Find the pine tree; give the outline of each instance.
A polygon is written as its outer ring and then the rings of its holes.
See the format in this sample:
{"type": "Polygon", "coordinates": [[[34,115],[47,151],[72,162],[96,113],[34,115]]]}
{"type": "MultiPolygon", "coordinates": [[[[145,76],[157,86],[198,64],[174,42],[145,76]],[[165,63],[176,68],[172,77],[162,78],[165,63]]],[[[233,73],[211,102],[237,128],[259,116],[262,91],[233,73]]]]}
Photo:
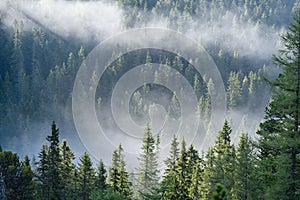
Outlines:
{"type": "Polygon", "coordinates": [[[162,192],[162,199],[165,199],[176,200],[176,194],[178,186],[178,184],[176,178],[176,163],[179,156],[179,146],[178,148],[179,143],[177,140],[177,138],[175,134],[171,143],[170,152],[168,158],[164,161],[166,168],[164,174],[163,179],[160,185],[162,192]]]}
{"type": "Polygon", "coordinates": [[[37,178],[40,183],[39,186],[41,189],[41,193],[38,195],[42,197],[40,198],[45,198],[49,199],[49,195],[50,187],[48,183],[49,181],[49,158],[48,154],[49,152],[49,148],[47,144],[42,145],[42,149],[38,156],[39,160],[37,163],[37,178]]]}
{"type": "Polygon", "coordinates": [[[79,170],[79,175],[78,173],[79,179],[79,184],[80,196],[82,200],[88,200],[91,192],[94,188],[95,178],[95,171],[93,167],[92,166],[93,164],[91,159],[88,153],[86,151],[80,158],[79,167],[78,172],[79,170]]]}
{"type": "MultiPolygon", "coordinates": [[[[120,177],[119,171],[120,165],[120,155],[117,153],[119,152],[117,149],[113,151],[112,157],[112,161],[111,166],[109,170],[109,181],[110,185],[113,189],[114,191],[118,191],[118,187],[117,187],[120,177]]],[[[121,146],[118,147],[121,148],[121,146]]]]}
{"type": "Polygon", "coordinates": [[[219,133],[212,151],[214,160],[213,158],[210,168],[211,172],[209,180],[210,182],[209,186],[210,185],[211,186],[210,191],[212,191],[217,183],[219,183],[223,184],[225,188],[228,192],[227,191],[228,198],[231,198],[231,194],[230,191],[232,190],[234,182],[233,177],[234,179],[235,159],[235,149],[232,143],[231,142],[230,135],[232,131],[232,130],[227,120],[225,120],[222,130],[219,133]]]}
{"type": "Polygon", "coordinates": [[[201,182],[203,181],[202,174],[203,170],[201,165],[200,163],[200,159],[198,159],[194,167],[192,172],[191,179],[192,180],[189,189],[189,197],[194,200],[203,199],[203,197],[201,195],[201,182]]]}
{"type": "Polygon", "coordinates": [[[184,138],[181,144],[181,146],[180,155],[176,163],[176,180],[178,184],[177,190],[176,193],[176,198],[179,200],[186,200],[190,199],[188,195],[188,186],[189,188],[188,181],[189,175],[188,162],[188,158],[186,148],[186,144],[184,138]]]}
{"type": "Polygon", "coordinates": [[[204,167],[203,174],[203,181],[201,184],[200,196],[204,199],[209,199],[211,194],[211,192],[214,168],[215,158],[214,151],[212,147],[210,147],[206,153],[204,157],[203,163],[204,167]]]}
{"type": "Polygon", "coordinates": [[[20,167],[19,158],[17,154],[13,153],[10,151],[5,151],[0,153],[0,174],[2,177],[4,181],[4,183],[6,187],[5,195],[7,198],[8,199],[15,199],[16,196],[17,198],[17,194],[15,194],[18,188],[18,172],[19,172],[18,168],[20,167]]]}
{"type": "Polygon", "coordinates": [[[33,180],[34,175],[31,169],[29,164],[30,162],[27,155],[24,161],[20,162],[19,157],[16,153],[12,153],[11,151],[0,152],[0,174],[5,186],[5,195],[8,200],[29,200],[34,198],[35,183],[33,180]]]}
{"type": "Polygon", "coordinates": [[[74,199],[76,196],[77,188],[75,188],[76,179],[75,178],[76,167],[74,163],[73,162],[75,158],[75,156],[71,149],[66,140],[63,140],[60,146],[61,165],[60,170],[61,177],[62,183],[62,194],[64,197],[64,199],[74,199]]]}
{"type": "Polygon", "coordinates": [[[28,156],[26,155],[25,154],[24,160],[21,162],[20,169],[18,185],[18,193],[19,193],[21,198],[19,199],[29,200],[33,199],[35,196],[35,189],[36,184],[33,180],[34,178],[34,174],[31,168],[30,164],[30,160],[28,156]]]}
{"type": "Polygon", "coordinates": [[[62,186],[62,182],[60,173],[61,161],[59,145],[59,129],[56,128],[56,124],[53,120],[52,126],[52,130],[51,135],[47,136],[46,140],[50,143],[48,153],[48,159],[49,163],[48,172],[48,182],[50,199],[60,199],[62,194],[61,192],[62,186]]]}
{"type": "Polygon", "coordinates": [[[107,188],[106,178],[107,180],[106,170],[104,164],[102,160],[101,159],[97,165],[97,172],[95,185],[97,189],[103,190],[107,188]]]}
{"type": "Polygon", "coordinates": [[[300,199],[300,179],[299,175],[300,171],[299,146],[300,137],[299,130],[300,98],[300,13],[299,8],[294,17],[294,21],[290,26],[288,31],[282,38],[285,49],[280,51],[278,56],[274,56],[274,63],[282,68],[282,72],[275,81],[273,95],[270,103],[266,111],[265,122],[260,124],[260,130],[256,133],[260,136],[258,144],[259,154],[261,162],[260,169],[264,183],[263,188],[264,198],[271,198],[275,196],[280,199],[300,199]]]}
{"type": "Polygon", "coordinates": [[[240,77],[240,73],[231,72],[228,81],[228,86],[227,90],[228,96],[228,107],[231,109],[235,108],[240,102],[241,101],[242,89],[240,77]]]}
{"type": "Polygon", "coordinates": [[[109,183],[113,190],[113,191],[123,195],[127,200],[131,199],[132,195],[131,186],[131,182],[129,182],[129,177],[128,173],[125,168],[125,163],[124,158],[122,145],[120,144],[117,149],[114,150],[112,157],[112,163],[109,169],[109,183]]]}
{"type": "Polygon", "coordinates": [[[166,171],[167,172],[171,170],[175,171],[176,169],[176,162],[179,156],[179,147],[178,149],[179,142],[177,140],[177,136],[175,135],[173,135],[173,139],[171,143],[170,151],[169,156],[164,162],[167,168],[166,171]]]}
{"type": "Polygon", "coordinates": [[[242,132],[238,146],[237,151],[236,160],[236,164],[234,182],[235,182],[233,192],[234,190],[234,195],[236,199],[246,200],[247,199],[255,199],[256,195],[255,190],[255,165],[256,161],[255,160],[254,147],[251,140],[250,139],[244,132],[242,132]]]}
{"type": "Polygon", "coordinates": [[[138,185],[139,191],[141,195],[149,193],[151,190],[158,186],[158,160],[156,152],[155,140],[152,135],[150,126],[151,125],[147,124],[144,135],[143,142],[141,149],[142,149],[142,153],[139,158],[138,179],[138,185]]]}

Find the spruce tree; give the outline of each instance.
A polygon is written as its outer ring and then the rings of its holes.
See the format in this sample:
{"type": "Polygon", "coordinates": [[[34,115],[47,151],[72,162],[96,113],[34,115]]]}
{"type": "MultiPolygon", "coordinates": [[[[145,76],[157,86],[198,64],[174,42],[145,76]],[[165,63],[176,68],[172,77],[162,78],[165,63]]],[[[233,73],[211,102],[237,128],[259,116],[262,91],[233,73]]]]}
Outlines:
{"type": "Polygon", "coordinates": [[[75,156],[71,149],[66,140],[63,140],[60,146],[61,165],[60,170],[61,177],[62,181],[62,194],[64,197],[64,199],[74,199],[75,196],[77,191],[75,187],[76,181],[75,173],[76,171],[76,167],[74,163],[73,162],[75,158],[75,156]]]}
{"type": "Polygon", "coordinates": [[[190,199],[188,195],[188,187],[189,187],[188,183],[189,175],[188,162],[188,158],[186,148],[186,144],[184,138],[181,144],[181,146],[180,155],[176,163],[176,180],[178,184],[178,186],[176,192],[176,198],[179,200],[186,200],[190,199]]]}
{"type": "Polygon", "coordinates": [[[283,70],[273,84],[274,89],[271,101],[266,111],[265,121],[260,124],[260,130],[256,133],[260,136],[258,145],[260,160],[260,170],[262,173],[263,193],[265,198],[272,198],[275,196],[280,199],[300,199],[300,164],[299,151],[300,141],[299,119],[300,109],[300,12],[298,8],[294,16],[294,21],[290,26],[288,31],[282,38],[284,49],[279,51],[279,55],[274,57],[274,63],[283,70]]]}
{"type": "Polygon", "coordinates": [[[248,135],[243,132],[242,132],[238,146],[237,151],[236,160],[236,164],[234,180],[234,188],[233,190],[235,198],[243,200],[250,199],[255,199],[256,195],[257,195],[255,191],[256,186],[255,185],[255,163],[256,163],[253,143],[252,142],[248,136],[248,135]]]}
{"type": "Polygon", "coordinates": [[[18,192],[20,195],[20,199],[29,200],[35,198],[35,189],[36,184],[34,180],[34,174],[31,168],[30,164],[30,160],[28,156],[26,155],[25,154],[24,160],[21,162],[20,169],[18,185],[18,192]]]}
{"type": "Polygon", "coordinates": [[[101,189],[99,190],[103,190],[107,188],[107,185],[106,181],[107,177],[106,170],[104,164],[102,160],[101,159],[97,165],[96,181],[95,184],[96,188],[101,189]]]}
{"type": "Polygon", "coordinates": [[[128,173],[125,168],[125,163],[124,159],[123,148],[121,144],[114,151],[112,155],[112,161],[111,165],[109,169],[109,185],[112,187],[113,191],[123,195],[128,200],[132,198],[131,183],[130,181],[129,183],[129,177],[128,173]]]}
{"type": "Polygon", "coordinates": [[[212,161],[210,183],[210,187],[211,185],[210,191],[212,191],[217,183],[221,183],[225,188],[228,192],[227,191],[228,198],[231,198],[231,191],[233,187],[234,181],[235,158],[235,150],[234,146],[231,142],[230,135],[232,131],[232,130],[227,120],[225,120],[222,130],[220,131],[218,135],[212,152],[210,152],[214,154],[214,160],[210,160],[212,161]]]}
{"type": "Polygon", "coordinates": [[[174,135],[171,143],[170,152],[168,157],[164,162],[166,167],[163,178],[162,182],[160,184],[162,195],[162,199],[166,199],[175,200],[177,199],[176,195],[178,186],[178,183],[176,179],[176,163],[179,156],[179,146],[178,148],[179,143],[177,140],[177,139],[176,135],[174,135]]]}
{"type": "Polygon", "coordinates": [[[48,175],[49,197],[51,199],[60,199],[62,195],[61,191],[62,187],[62,181],[60,173],[61,161],[59,145],[59,129],[56,128],[56,124],[53,120],[52,126],[52,130],[51,135],[47,136],[46,140],[50,143],[48,153],[48,162],[49,160],[48,167],[48,175]]]}
{"type": "Polygon", "coordinates": [[[200,161],[200,159],[199,158],[196,162],[192,172],[191,179],[191,183],[189,189],[189,197],[193,200],[203,199],[203,197],[201,195],[201,182],[203,181],[202,174],[203,170],[200,161]]]}
{"type": "Polygon", "coordinates": [[[7,200],[27,200],[34,199],[35,182],[33,180],[34,175],[30,167],[29,163],[30,161],[26,155],[24,161],[20,162],[19,157],[16,153],[12,153],[11,151],[0,152],[0,176],[3,181],[2,183],[5,187],[4,195],[7,200]]]}
{"type": "Polygon", "coordinates": [[[80,158],[79,167],[78,171],[80,172],[78,173],[79,179],[79,184],[80,196],[82,200],[88,200],[91,192],[94,188],[95,180],[95,171],[92,165],[93,165],[92,161],[88,153],[86,151],[80,158]]]}
{"type": "Polygon", "coordinates": [[[42,149],[38,156],[39,160],[37,163],[37,170],[36,168],[37,173],[36,175],[39,182],[39,185],[38,185],[40,189],[39,188],[40,193],[38,194],[40,197],[41,198],[49,199],[49,197],[50,185],[48,184],[49,180],[49,158],[48,154],[49,152],[49,148],[47,144],[42,145],[42,149]]]}
{"type": "Polygon", "coordinates": [[[139,158],[138,179],[138,185],[139,191],[141,195],[149,193],[151,190],[158,186],[158,157],[157,159],[155,140],[152,135],[150,126],[151,125],[147,124],[144,135],[143,142],[141,149],[142,149],[142,153],[139,158]]]}

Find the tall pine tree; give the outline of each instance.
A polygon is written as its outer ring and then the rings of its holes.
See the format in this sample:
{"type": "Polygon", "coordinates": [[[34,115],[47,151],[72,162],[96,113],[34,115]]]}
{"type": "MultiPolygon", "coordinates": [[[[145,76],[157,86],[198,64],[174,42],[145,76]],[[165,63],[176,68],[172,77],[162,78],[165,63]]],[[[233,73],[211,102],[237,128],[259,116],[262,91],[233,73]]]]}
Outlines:
{"type": "Polygon", "coordinates": [[[88,200],[91,192],[94,188],[95,180],[95,171],[92,165],[93,165],[92,161],[88,153],[86,151],[80,158],[78,174],[79,178],[79,184],[80,196],[82,200],[88,200]]]}
{"type": "Polygon", "coordinates": [[[52,130],[51,135],[47,136],[46,140],[50,143],[48,153],[48,175],[49,197],[51,199],[61,199],[62,193],[61,194],[62,185],[62,181],[60,173],[61,173],[60,169],[61,165],[61,161],[59,145],[59,129],[55,127],[57,126],[53,120],[52,126],[52,130]]]}
{"type": "Polygon", "coordinates": [[[159,181],[158,172],[158,158],[156,153],[156,149],[155,140],[152,135],[151,129],[149,124],[147,124],[144,135],[143,142],[141,149],[142,149],[142,153],[139,158],[138,179],[138,185],[139,191],[141,195],[149,193],[152,190],[158,186],[158,179],[159,181]]]}
{"type": "Polygon", "coordinates": [[[132,198],[131,183],[130,181],[129,183],[129,177],[128,173],[125,168],[125,163],[124,159],[123,148],[121,144],[114,151],[112,155],[112,161],[111,165],[109,169],[109,184],[112,188],[114,192],[117,192],[125,197],[125,199],[129,199],[128,200],[132,198]]]}
{"type": "Polygon", "coordinates": [[[261,123],[260,130],[256,133],[260,136],[258,146],[260,155],[262,176],[264,198],[270,199],[276,196],[279,199],[300,199],[300,143],[299,119],[300,107],[300,12],[299,8],[294,17],[294,21],[290,26],[288,31],[282,38],[284,49],[279,52],[279,56],[274,56],[274,63],[283,70],[274,83],[274,89],[272,99],[266,111],[265,122],[261,123]]]}

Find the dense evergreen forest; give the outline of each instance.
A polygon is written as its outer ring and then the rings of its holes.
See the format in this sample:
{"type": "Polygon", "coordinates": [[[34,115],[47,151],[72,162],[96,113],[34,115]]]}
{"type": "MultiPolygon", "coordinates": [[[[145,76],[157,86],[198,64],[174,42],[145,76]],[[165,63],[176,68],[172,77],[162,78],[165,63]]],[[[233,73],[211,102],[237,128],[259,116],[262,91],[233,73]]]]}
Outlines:
{"type": "MultiPolygon", "coordinates": [[[[98,117],[105,125],[106,129],[115,130],[115,124],[108,110],[113,89],[120,77],[133,66],[143,63],[154,62],[171,66],[182,74],[192,86],[198,98],[198,113],[201,120],[198,135],[213,135],[212,144],[199,149],[197,144],[187,144],[185,137],[178,137],[174,132],[168,150],[162,148],[160,134],[153,134],[148,115],[151,102],[158,100],[153,94],[167,93],[167,97],[162,104],[167,112],[168,118],[176,122],[181,115],[176,94],[154,84],[144,85],[133,93],[130,103],[130,110],[133,119],[142,124],[147,124],[141,136],[140,151],[136,160],[138,166],[132,167],[121,141],[110,155],[95,159],[81,143],[77,135],[72,113],[72,92],[77,71],[91,50],[108,35],[104,31],[100,33],[90,27],[86,27],[87,35],[72,33],[64,34],[38,18],[20,5],[5,0],[0,6],[0,199],[171,199],[178,200],[203,199],[300,199],[300,145],[299,141],[300,87],[300,1],[262,0],[149,0],[85,1],[28,1],[26,3],[32,7],[45,4],[73,5],[88,5],[92,3],[111,6],[121,11],[120,31],[149,26],[160,26],[175,30],[192,38],[205,48],[216,64],[221,75],[226,89],[226,119],[220,131],[211,128],[211,95],[214,91],[215,82],[204,75],[198,74],[188,62],[181,57],[161,50],[145,49],[122,55],[106,69],[97,89],[95,105],[98,117]],[[162,153],[167,154],[162,158],[162,153]]],[[[168,80],[169,71],[162,68],[155,74],[168,80]]],[[[68,33],[68,26],[64,29],[57,21],[57,27],[68,33]]]]}

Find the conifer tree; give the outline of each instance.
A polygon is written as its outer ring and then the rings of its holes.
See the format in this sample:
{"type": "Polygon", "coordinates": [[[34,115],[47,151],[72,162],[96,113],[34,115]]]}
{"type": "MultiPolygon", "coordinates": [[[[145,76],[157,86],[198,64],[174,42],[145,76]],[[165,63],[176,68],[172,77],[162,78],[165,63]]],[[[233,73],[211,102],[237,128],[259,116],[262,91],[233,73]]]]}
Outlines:
{"type": "Polygon", "coordinates": [[[51,135],[47,136],[46,140],[49,142],[48,157],[48,172],[47,174],[49,190],[49,198],[52,199],[60,199],[62,195],[61,191],[62,187],[62,181],[60,173],[61,173],[60,169],[61,165],[61,161],[59,145],[59,129],[55,127],[57,126],[53,120],[52,126],[52,130],[51,135]]]}
{"type": "Polygon", "coordinates": [[[49,152],[49,148],[47,144],[42,145],[42,149],[38,156],[39,160],[37,163],[37,175],[36,173],[37,178],[40,183],[39,185],[41,194],[40,192],[38,195],[42,197],[40,198],[45,198],[49,199],[49,190],[50,192],[48,181],[49,183],[49,158],[48,154],[49,152]]]}
{"type": "Polygon", "coordinates": [[[260,136],[258,145],[260,160],[260,171],[262,172],[263,194],[263,198],[272,198],[275,196],[280,199],[300,199],[300,176],[299,178],[300,168],[299,148],[300,142],[300,132],[299,128],[300,122],[299,118],[300,112],[300,13],[299,9],[295,12],[294,21],[290,26],[288,31],[282,38],[284,49],[279,52],[279,56],[274,56],[274,63],[278,66],[282,68],[282,72],[278,77],[273,84],[274,88],[272,99],[266,111],[265,121],[260,124],[260,130],[256,133],[260,136]]]}
{"type": "Polygon", "coordinates": [[[114,151],[112,155],[112,161],[111,165],[109,169],[109,185],[112,187],[113,191],[123,195],[128,200],[132,198],[131,183],[130,181],[129,183],[129,177],[128,173],[125,168],[125,163],[124,159],[123,148],[121,144],[114,151]]]}
{"type": "Polygon", "coordinates": [[[164,161],[166,168],[164,174],[163,179],[160,185],[162,192],[162,199],[168,199],[175,200],[176,198],[176,194],[178,186],[178,183],[176,179],[176,163],[179,156],[179,146],[178,148],[179,143],[177,140],[177,139],[176,135],[174,135],[171,143],[170,152],[168,158],[164,161]]]}
{"type": "Polygon", "coordinates": [[[9,200],[17,199],[22,199],[29,200],[34,198],[35,183],[33,180],[34,175],[30,167],[29,162],[28,156],[26,156],[24,161],[20,162],[19,157],[16,153],[12,153],[11,151],[0,152],[0,177],[4,182],[0,183],[5,185],[4,197],[9,200]]]}
{"type": "Polygon", "coordinates": [[[153,189],[158,186],[158,157],[157,159],[155,140],[152,135],[150,126],[151,125],[147,124],[144,135],[143,142],[141,149],[142,149],[142,153],[139,158],[138,179],[138,185],[139,191],[142,195],[148,193],[153,189]]]}
{"type": "Polygon", "coordinates": [[[74,199],[75,196],[77,191],[76,192],[75,184],[77,180],[75,178],[76,167],[74,163],[73,162],[75,158],[75,156],[71,149],[66,140],[63,140],[60,146],[61,165],[60,170],[61,177],[62,181],[62,194],[64,197],[64,199],[74,199]]]}
{"type": "Polygon", "coordinates": [[[102,160],[101,159],[97,165],[96,181],[95,184],[96,188],[101,189],[99,190],[103,190],[107,188],[106,178],[107,180],[106,170],[104,164],[102,160]]]}
{"type": "Polygon", "coordinates": [[[250,199],[255,199],[256,195],[255,190],[255,165],[256,161],[255,160],[254,147],[248,135],[243,132],[242,132],[238,146],[237,150],[236,161],[236,165],[234,181],[235,182],[233,192],[234,190],[234,194],[235,198],[243,200],[250,199]]]}
{"type": "Polygon", "coordinates": [[[227,120],[225,120],[222,130],[220,131],[218,135],[212,152],[214,155],[214,160],[212,160],[210,183],[211,186],[210,191],[212,191],[217,183],[221,183],[225,188],[228,192],[227,191],[228,198],[232,198],[229,196],[231,195],[230,191],[232,190],[234,182],[233,177],[234,179],[235,159],[235,150],[234,146],[231,142],[230,135],[232,131],[232,130],[227,120]]]}
{"type": "Polygon", "coordinates": [[[24,158],[20,165],[20,169],[18,185],[18,192],[20,195],[21,199],[28,200],[30,200],[34,198],[35,196],[35,189],[36,184],[34,180],[33,182],[34,176],[34,174],[31,168],[30,164],[30,160],[28,156],[26,154],[24,158]]]}
{"type": "Polygon", "coordinates": [[[181,146],[180,155],[176,163],[176,180],[178,183],[178,187],[176,193],[176,198],[179,200],[186,200],[190,199],[188,195],[188,186],[189,188],[188,182],[189,176],[188,162],[188,158],[187,153],[185,140],[183,139],[181,146]]]}
{"type": "Polygon", "coordinates": [[[203,199],[203,197],[201,195],[201,183],[203,180],[202,175],[202,171],[203,171],[202,167],[200,163],[200,159],[199,158],[196,162],[192,172],[191,179],[191,183],[189,189],[189,197],[193,200],[203,199]]]}
{"type": "Polygon", "coordinates": [[[79,167],[78,171],[80,172],[78,173],[79,179],[79,184],[80,196],[82,200],[88,200],[91,192],[94,188],[95,178],[95,171],[93,167],[92,166],[93,164],[91,159],[88,153],[86,151],[80,158],[79,167]]]}

